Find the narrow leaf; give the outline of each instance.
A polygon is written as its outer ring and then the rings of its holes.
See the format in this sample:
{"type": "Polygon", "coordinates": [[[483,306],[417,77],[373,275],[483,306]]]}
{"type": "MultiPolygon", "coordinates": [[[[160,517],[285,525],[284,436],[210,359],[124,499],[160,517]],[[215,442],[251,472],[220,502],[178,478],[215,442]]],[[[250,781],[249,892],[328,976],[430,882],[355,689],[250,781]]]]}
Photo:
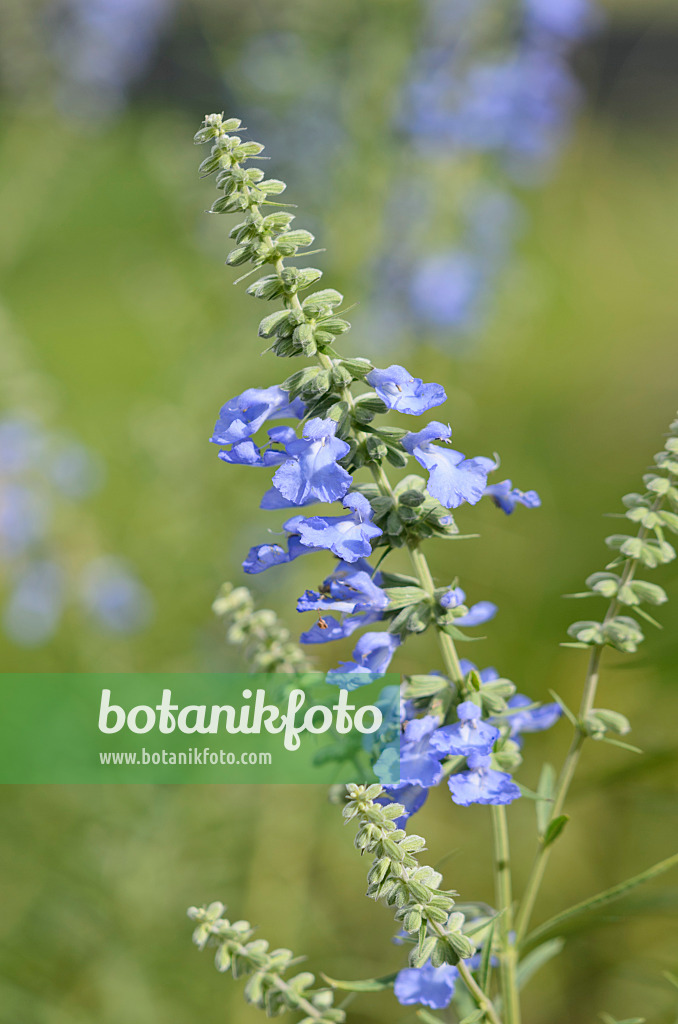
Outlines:
{"type": "Polygon", "coordinates": [[[552,806],[556,780],[556,775],[554,767],[551,764],[545,763],[542,769],[537,790],[539,798],[536,804],[536,813],[538,833],[540,837],[544,835],[548,826],[552,812],[552,806]]]}
{"type": "Polygon", "coordinates": [[[532,948],[546,936],[550,936],[567,922],[592,910],[608,904],[618,899],[637,887],[678,865],[678,854],[673,855],[635,876],[577,904],[556,915],[533,931],[525,941],[525,947],[532,948]]]}
{"type": "Polygon", "coordinates": [[[525,956],[519,963],[516,974],[518,987],[523,988],[539,969],[560,953],[565,943],[564,938],[556,937],[537,947],[525,956]]]}
{"type": "Polygon", "coordinates": [[[416,1014],[419,1020],[425,1022],[425,1024],[441,1024],[441,1018],[436,1016],[425,1009],[419,1009],[416,1014]]]}
{"type": "Polygon", "coordinates": [[[495,926],[495,920],[493,920],[483,945],[480,967],[478,975],[478,983],[481,989],[485,992],[489,992],[489,985],[491,970],[492,948],[495,926]]]}
{"type": "Polygon", "coordinates": [[[545,848],[555,841],[561,833],[569,820],[569,815],[562,814],[552,820],[549,824],[544,835],[543,842],[544,849],[545,848]]]}
{"type": "Polygon", "coordinates": [[[568,719],[575,728],[579,727],[578,720],[572,711],[567,706],[555,691],[551,690],[548,692],[559,705],[568,719]]]}

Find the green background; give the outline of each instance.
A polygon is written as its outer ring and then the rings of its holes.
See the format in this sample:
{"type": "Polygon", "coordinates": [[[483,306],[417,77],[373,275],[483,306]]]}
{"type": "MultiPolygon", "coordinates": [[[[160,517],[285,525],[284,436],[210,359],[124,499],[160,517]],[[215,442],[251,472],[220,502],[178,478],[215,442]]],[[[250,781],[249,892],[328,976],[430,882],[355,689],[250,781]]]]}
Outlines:
{"type": "MultiPolygon", "coordinates": [[[[270,520],[256,508],[264,484],[258,472],[222,466],[207,441],[220,403],[246,387],[273,384],[289,370],[261,352],[255,329],[259,308],[230,282],[225,221],[204,216],[213,186],[198,180],[191,137],[206,110],[245,110],[255,139],[273,117],[302,145],[316,95],[340,88],[334,111],[340,133],[324,162],[293,161],[266,150],[323,246],[324,282],[365,304],[383,232],[383,193],[403,165],[402,141],[391,129],[394,99],[411,54],[421,9],[409,0],[185,2],[163,47],[173,54],[174,77],[155,77],[121,116],[98,123],[76,123],[58,113],[52,68],[42,57],[39,24],[44,4],[7,3],[2,16],[19,26],[3,45],[24,48],[5,76],[0,175],[1,349],[14,370],[9,392],[36,406],[53,426],[71,430],[105,457],[109,483],[77,521],[62,524],[62,542],[76,562],[101,543],[131,559],[158,603],[154,625],[134,639],[114,640],[69,620],[50,646],[25,652],[0,637],[3,671],[235,671],[239,666],[208,609],[222,580],[240,581],[242,553],[263,540],[270,520]],[[244,56],[259,35],[273,32],[301,39],[310,64],[281,58],[270,91],[254,87],[244,56]]],[[[523,197],[528,213],[520,251],[485,330],[463,357],[420,334],[387,356],[446,386],[455,441],[467,454],[500,452],[508,475],[542,494],[543,509],[506,518],[491,507],[461,511],[459,525],[482,534],[482,540],[438,546],[431,560],[440,581],[459,575],[470,597],[496,600],[502,612],[468,656],[499,670],[538,699],[554,689],[573,705],[580,691],[586,655],[558,648],[567,626],[584,608],[561,600],[607,560],[602,538],[616,526],[603,518],[637,482],[676,408],[678,191],[675,83],[653,74],[654,44],[678,34],[674,5],[628,0],[608,8],[613,27],[636,40],[610,89],[589,73],[589,101],[553,178],[523,197]]],[[[195,1020],[249,1024],[261,1016],[242,1002],[240,988],[191,948],[186,906],[222,898],[232,914],[258,923],[261,937],[311,955],[310,968],[341,978],[385,974],[404,964],[389,911],[363,899],[365,868],[323,787],[5,787],[1,807],[0,1021],[4,1024],[194,1024],[195,1020]]],[[[665,625],[634,658],[607,657],[601,703],[628,714],[644,758],[590,743],[571,801],[572,821],[554,854],[541,912],[544,916],[674,853],[676,832],[676,571],[672,565],[660,575],[675,602],[659,612],[665,625]]],[[[611,910],[594,930],[572,936],[560,961],[544,970],[526,992],[526,1020],[533,1024],[594,1021],[599,1010],[673,1024],[678,1000],[660,972],[677,968],[678,879],[668,876],[646,893],[650,916],[626,916],[642,898],[611,910]]],[[[492,900],[487,810],[454,808],[441,788],[416,820],[447,880],[465,898],[492,900]]],[[[252,580],[257,594],[297,631],[295,597],[325,574],[326,560],[311,556],[252,580]]],[[[563,723],[549,734],[529,738],[521,781],[534,786],[541,760],[563,755],[569,732],[563,723]]],[[[534,844],[533,806],[523,800],[510,815],[518,881],[524,878],[534,844]]],[[[355,1024],[415,1020],[388,997],[364,997],[351,1006],[355,1024]]],[[[439,667],[432,640],[410,643],[394,665],[401,672],[439,667]]],[[[355,331],[342,340],[344,351],[365,354],[370,343],[355,331]]],[[[338,661],[339,647],[313,650],[321,669],[338,661]]]]}

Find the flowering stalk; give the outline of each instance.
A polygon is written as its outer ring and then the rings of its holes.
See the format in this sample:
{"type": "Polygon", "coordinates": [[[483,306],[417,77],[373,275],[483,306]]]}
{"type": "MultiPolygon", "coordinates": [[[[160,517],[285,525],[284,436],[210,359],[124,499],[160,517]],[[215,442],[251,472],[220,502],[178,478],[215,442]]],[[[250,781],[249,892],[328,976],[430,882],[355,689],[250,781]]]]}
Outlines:
{"type": "Polygon", "coordinates": [[[654,456],[657,470],[644,475],[645,493],[630,493],[622,499],[628,510],[622,516],[640,525],[636,537],[618,534],[607,537],[606,545],[621,554],[601,572],[595,573],[586,580],[590,590],[572,596],[579,598],[600,596],[610,598],[603,621],[578,621],[567,630],[576,641],[566,646],[590,649],[590,654],[579,711],[573,721],[574,735],[552,797],[551,813],[525,891],[516,923],[517,941],[525,938],[553,845],[544,841],[554,823],[560,819],[585,740],[590,737],[619,743],[607,733],[624,735],[631,729],[628,721],[617,712],[594,709],[602,655],[606,645],[625,653],[634,653],[644,636],[636,620],[627,615],[619,615],[620,610],[633,611],[657,627],[655,620],[640,606],[644,603],[657,606],[667,601],[667,595],[660,585],[635,579],[640,566],[650,569],[672,561],[677,553],[665,538],[665,529],[678,534],[678,418],[669,427],[669,436],[663,451],[654,456]],[[670,504],[672,510],[663,510],[664,503],[670,504]]]}
{"type": "Polygon", "coordinates": [[[226,627],[226,643],[242,648],[244,657],[253,672],[298,673],[311,671],[311,663],[298,645],[291,638],[290,632],[280,621],[274,611],[267,609],[257,609],[252,595],[246,587],[234,587],[229,583],[224,583],[211,607],[226,627]]]}
{"type": "Polygon", "coordinates": [[[253,939],[254,930],[248,922],[243,920],[232,923],[223,917],[225,906],[218,901],[206,907],[189,907],[188,916],[197,922],[192,941],[202,950],[207,946],[216,946],[215,965],[220,972],[231,971],[234,978],[249,977],[244,991],[246,1001],[265,1011],[268,1016],[277,1016],[287,1011],[297,1011],[305,1014],[299,1024],[342,1024],[346,1018],[344,1011],[333,1006],[334,994],[330,988],[312,989],[316,978],[309,972],[302,972],[288,979],[282,976],[299,961],[290,950],[283,948],[270,951],[267,940],[253,939]]]}
{"type": "MultiPolygon", "coordinates": [[[[456,581],[438,586],[422,548],[425,541],[460,537],[451,511],[489,497],[504,513],[541,504],[537,493],[514,488],[510,480],[487,482],[498,463],[486,457],[469,458],[445,446],[451,438],[451,426],[433,420],[417,432],[380,422],[381,414],[422,415],[446,401],[443,387],[414,377],[401,365],[376,369],[368,359],[341,357],[334,344],[351,326],[340,315],[343,297],[333,289],[320,289],[301,298],[321,277],[319,269],[288,267],[286,260],[307,255],[314,236],[292,227],[293,216],[274,199],[286,185],[244,165],[264,148],[235,134],[241,122],[209,114],[195,140],[214,144],[201,171],[215,174],[220,195],[211,208],[215,214],[240,212],[245,218],[230,232],[236,243],[226,263],[268,270],[247,288],[254,298],[280,301],[283,307],[263,317],[258,330],[278,358],[305,357],[311,363],[292,373],[280,386],[249,389],[223,405],[212,437],[223,463],[274,469],[271,487],[262,495],[262,509],[294,511],[283,525],[287,545],[265,543],[250,549],[242,566],[254,575],[321,549],[335,557],[334,568],[316,590],[306,590],[297,603],[298,612],[316,612],[318,621],[299,637],[304,645],[343,639],[366,627],[348,661],[327,672],[327,681],[349,691],[381,677],[407,636],[435,629],[446,674],[412,675],[402,688],[401,733],[395,742],[385,736],[374,766],[378,779],[400,781],[349,789],[345,816],[360,823],[355,845],[374,854],[367,894],[396,906],[404,940],[414,945],[409,964],[393,981],[398,1002],[442,1009],[463,996],[454,989],[460,978],[477,1008],[473,1020],[499,1021],[490,986],[491,967],[498,957],[504,1024],[520,1024],[508,830],[504,807],[522,795],[511,774],[521,763],[521,734],[551,727],[563,713],[560,705],[534,702],[492,668],[481,669],[459,657],[455,642],[494,616],[497,607],[485,600],[470,606],[456,581]],[[455,905],[452,893],[439,890],[440,876],[415,860],[425,840],[405,833],[406,821],[424,805],[429,789],[445,780],[455,805],[484,804],[492,808],[497,913],[479,911],[476,904],[455,905]],[[402,546],[409,552],[413,576],[383,568],[385,557],[402,546]],[[385,464],[402,471],[412,459],[428,474],[410,473],[392,484],[385,464]],[[340,502],[344,515],[302,514],[301,509],[340,502]],[[300,432],[289,425],[267,426],[268,440],[254,440],[271,420],[301,420],[300,432]],[[376,566],[367,559],[384,548],[376,566]],[[386,630],[372,631],[374,623],[386,623],[386,630]],[[367,468],[372,479],[357,478],[367,468]]],[[[610,544],[620,550],[621,577],[609,572],[590,577],[591,590],[614,598],[603,623],[576,623],[571,630],[577,645],[594,647],[578,733],[556,794],[540,787],[541,804],[556,800],[540,836],[544,852],[565,824],[559,812],[585,734],[615,742],[607,732],[625,733],[629,725],[618,713],[593,709],[600,651],[605,643],[632,651],[642,635],[635,620],[616,614],[620,605],[636,606],[642,601],[661,603],[663,591],[634,579],[635,566],[657,564],[674,556],[661,531],[678,526],[678,515],[663,511],[654,497],[671,496],[676,436],[657,462],[670,476],[647,478],[648,495],[629,495],[627,516],[642,523],[638,538],[612,538],[610,544]]],[[[249,598],[230,590],[223,599],[248,628],[236,624],[236,637],[259,640],[249,598]]],[[[541,853],[516,926],[524,933],[545,863],[541,853]]]]}
{"type": "MultiPolygon", "coordinates": [[[[374,426],[375,415],[389,411],[416,416],[446,401],[442,386],[424,383],[396,364],[380,371],[364,358],[342,359],[334,348],[335,339],[351,326],[336,313],[344,298],[331,288],[298,297],[322,277],[316,268],[293,269],[284,263],[314,242],[310,233],[290,227],[293,217],[268,197],[282,193],[284,183],[242,166],[264,148],[233,134],[241,122],[210,114],[195,140],[213,142],[212,152],[200,167],[205,174],[217,172],[217,186],[223,194],[212,206],[213,213],[243,212],[246,218],[230,232],[236,243],[226,263],[271,269],[247,288],[255,298],[282,300],[283,308],[262,319],[258,335],[271,340],[271,350],[280,357],[305,356],[315,363],[290,375],[280,388],[250,389],[223,406],[211,440],[221,446],[220,459],[232,464],[278,467],[261,506],[272,510],[340,500],[349,515],[337,517],[295,515],[284,524],[289,548],[274,544],[252,548],[244,564],[245,572],[257,573],[318,548],[329,550],[340,561],[319,592],[307,591],[297,607],[322,613],[317,625],[302,635],[302,642],[317,643],[341,637],[382,618],[390,621],[388,633],[365,633],[354,650],[354,660],[329,673],[327,679],[350,689],[383,673],[403,638],[435,626],[448,679],[437,677],[427,706],[438,713],[405,722],[405,741],[424,748],[429,762],[423,778],[400,776],[416,795],[385,809],[362,811],[375,817],[358,833],[370,844],[386,844],[394,858],[411,855],[378,829],[395,830],[394,817],[407,818],[423,801],[420,794],[447,774],[455,802],[506,803],[520,794],[502,767],[518,764],[512,726],[501,729],[481,721],[481,712],[507,713],[513,684],[492,684],[462,665],[453,638],[464,638],[463,627],[484,623],[497,610],[487,601],[467,609],[460,587],[437,587],[420,544],[431,537],[453,538],[459,531],[449,510],[490,497],[508,514],[518,504],[539,505],[538,495],[513,489],[510,480],[488,486],[488,474],[497,467],[493,459],[469,458],[433,444],[436,440],[449,441],[450,427],[435,421],[416,434],[394,426],[374,426]],[[364,561],[373,548],[408,548],[415,576],[378,572],[364,561]],[[251,439],[272,418],[300,418],[304,425],[301,440],[290,427],[272,427],[265,448],[251,439]],[[428,481],[414,474],[392,486],[383,463],[403,469],[412,457],[429,472],[428,481]],[[351,474],[368,466],[374,483],[356,482],[351,474]],[[356,383],[371,385],[375,390],[353,394],[356,383]],[[328,609],[342,612],[340,620],[324,615],[328,609]]],[[[427,903],[426,910],[408,908],[408,920],[422,930],[414,970],[439,969],[473,953],[473,946],[460,936],[463,917],[427,903]]],[[[406,889],[409,881],[398,881],[382,855],[376,891],[406,889]]],[[[503,985],[515,986],[508,930],[502,930],[503,985]]],[[[493,1007],[465,966],[461,971],[479,1006],[493,1019],[493,1007]]],[[[498,870],[498,893],[506,899],[507,856],[498,870]]],[[[508,1024],[516,1023],[515,997],[505,993],[508,1024]]],[[[397,802],[402,787],[385,787],[390,799],[397,802]]]]}

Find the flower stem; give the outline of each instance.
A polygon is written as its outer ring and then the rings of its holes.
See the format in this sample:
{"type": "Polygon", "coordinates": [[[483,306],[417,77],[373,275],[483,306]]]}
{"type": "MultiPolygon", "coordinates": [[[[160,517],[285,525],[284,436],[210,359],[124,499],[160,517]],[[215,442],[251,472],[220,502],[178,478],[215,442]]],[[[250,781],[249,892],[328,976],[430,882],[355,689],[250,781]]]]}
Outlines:
{"type": "MultiPolygon", "coordinates": [[[[561,815],[581,754],[581,750],[587,735],[583,724],[593,708],[598,685],[603,645],[597,645],[591,649],[579,711],[578,722],[555,789],[549,822],[561,815]]],[[[547,846],[541,845],[537,851],[516,920],[516,942],[519,946],[526,936],[530,921],[548,863],[553,843],[547,846]]],[[[633,579],[638,563],[638,558],[628,558],[621,576],[618,592],[633,579]]],[[[616,596],[610,602],[602,625],[607,624],[615,618],[620,604],[616,596]]],[[[657,512],[663,504],[663,495],[658,495],[650,511],[657,512]]],[[[648,531],[641,525],[637,535],[639,540],[643,540],[648,531]]]]}
{"type": "Polygon", "coordinates": [[[480,1009],[484,1012],[486,1019],[492,1022],[492,1024],[502,1024],[493,1003],[490,999],[478,984],[463,960],[460,960],[458,966],[459,973],[464,983],[480,1009]]]}
{"type": "Polygon", "coordinates": [[[505,806],[500,805],[491,806],[493,833],[493,859],[497,908],[500,912],[499,931],[501,944],[500,963],[500,972],[503,1001],[503,1011],[506,1024],[520,1024],[520,1005],[516,978],[517,956],[516,947],[512,936],[513,928],[513,905],[509,839],[505,806]]]}

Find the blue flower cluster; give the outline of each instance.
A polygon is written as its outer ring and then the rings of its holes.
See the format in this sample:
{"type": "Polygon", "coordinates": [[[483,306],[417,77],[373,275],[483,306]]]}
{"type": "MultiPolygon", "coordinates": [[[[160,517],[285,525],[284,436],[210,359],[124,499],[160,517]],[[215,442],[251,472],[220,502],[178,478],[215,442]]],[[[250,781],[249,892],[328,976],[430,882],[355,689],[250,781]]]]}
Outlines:
{"type": "Polygon", "coordinates": [[[68,604],[75,604],[104,629],[119,633],[136,631],[148,622],[152,608],[149,593],[123,562],[112,557],[95,557],[76,567],[67,565],[55,537],[55,523],[73,503],[83,500],[99,488],[103,476],[100,462],[81,444],[58,436],[30,421],[17,417],[8,417],[0,421],[0,565],[9,584],[9,591],[2,613],[3,631],[14,643],[26,647],[36,647],[45,643],[55,634],[68,604]]]}
{"type": "MultiPolygon", "coordinates": [[[[349,439],[338,436],[339,421],[332,417],[311,416],[302,401],[277,387],[251,388],[223,404],[210,441],[220,447],[219,457],[225,464],[274,468],[272,481],[261,502],[263,509],[274,510],[340,502],[346,513],[338,515],[293,515],[282,524],[287,544],[267,543],[252,547],[242,564],[246,573],[256,574],[314,551],[327,550],[339,561],[317,592],[307,590],[297,604],[298,611],[319,613],[318,622],[301,634],[301,643],[316,644],[347,638],[358,629],[389,617],[392,602],[380,576],[367,562],[375,545],[398,546],[387,521],[386,528],[376,521],[381,508],[378,498],[371,501],[370,488],[355,484],[349,467],[353,450],[349,439]],[[267,427],[270,420],[302,420],[301,429],[285,426],[267,427]],[[268,439],[262,443],[254,439],[264,428],[268,439]]],[[[448,446],[451,426],[434,420],[418,432],[396,431],[392,438],[403,464],[411,457],[428,472],[428,479],[407,477],[419,487],[414,500],[419,505],[427,501],[435,507],[440,531],[457,530],[446,511],[475,504],[486,495],[507,511],[519,501],[531,507],[540,503],[535,492],[510,491],[505,496],[502,484],[488,484],[488,475],[496,469],[496,460],[484,457],[469,458],[448,446]]],[[[390,410],[410,416],[421,415],[447,401],[443,386],[413,377],[402,365],[392,365],[382,370],[365,364],[363,378],[374,390],[365,396],[385,412],[390,410]]],[[[341,663],[327,678],[348,690],[383,675],[403,637],[403,631],[397,628],[387,632],[367,632],[359,639],[350,661],[341,663]]],[[[464,592],[458,587],[442,588],[438,595],[438,612],[458,628],[479,626],[493,617],[497,606],[484,600],[466,608],[464,592]]]]}
{"type": "MultiPolygon", "coordinates": [[[[396,308],[401,322],[425,323],[434,334],[470,336],[481,327],[491,294],[496,291],[525,216],[516,191],[542,182],[567,136],[580,93],[568,60],[572,48],[595,27],[598,19],[592,0],[523,0],[503,7],[494,0],[452,0],[446,3],[428,0],[420,48],[415,55],[400,107],[398,128],[409,137],[418,156],[424,158],[428,183],[438,167],[441,181],[466,182],[452,193],[450,212],[456,226],[454,241],[440,246],[435,227],[441,218],[440,190],[428,184],[431,200],[422,199],[418,222],[430,225],[421,235],[432,235],[423,254],[419,249],[404,253],[401,244],[385,255],[380,275],[385,305],[396,308]]],[[[399,198],[395,195],[389,219],[400,239],[399,198]]]]}
{"type": "Polygon", "coordinates": [[[461,667],[471,693],[473,685],[477,686],[472,699],[461,700],[455,708],[456,721],[448,725],[449,714],[443,724],[439,715],[429,714],[417,718],[416,702],[406,701],[402,707],[403,732],[399,742],[393,742],[383,750],[374,768],[391,800],[404,806],[406,813],[398,822],[402,828],[406,820],[423,806],[429,791],[446,777],[453,803],[464,806],[471,804],[508,804],[522,795],[509,772],[502,770],[502,766],[516,767],[520,760],[521,733],[539,731],[549,728],[557,722],[562,713],[559,704],[538,705],[524,695],[515,693],[515,687],[507,680],[502,680],[499,687],[491,686],[500,678],[494,668],[479,670],[470,662],[462,660],[461,667]],[[491,715],[488,709],[494,706],[497,692],[512,693],[499,714],[491,715]],[[397,783],[388,782],[394,771],[397,783]]]}
{"type": "Polygon", "coordinates": [[[59,17],[53,19],[50,40],[54,62],[59,76],[57,86],[57,104],[67,116],[85,117],[95,114],[100,118],[117,112],[124,104],[130,86],[145,69],[155,49],[162,29],[171,16],[174,5],[172,0],[65,0],[60,6],[59,17]]]}

